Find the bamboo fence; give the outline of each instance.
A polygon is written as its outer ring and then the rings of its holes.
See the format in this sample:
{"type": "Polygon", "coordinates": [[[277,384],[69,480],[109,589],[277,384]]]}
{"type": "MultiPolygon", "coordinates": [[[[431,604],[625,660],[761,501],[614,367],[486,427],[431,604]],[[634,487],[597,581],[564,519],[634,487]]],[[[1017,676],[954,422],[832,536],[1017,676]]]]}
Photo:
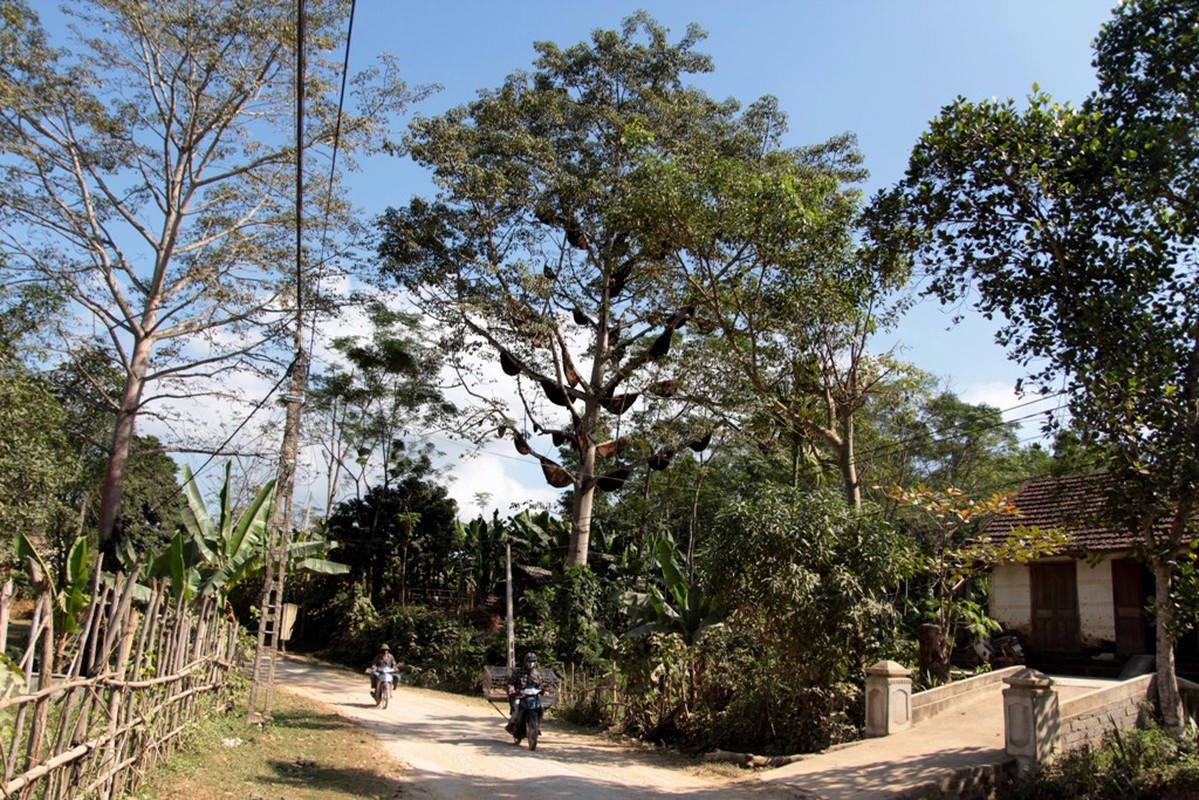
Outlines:
{"type": "MultiPolygon", "coordinates": [[[[35,598],[27,645],[18,662],[0,668],[0,779],[0,797],[16,800],[111,799],[127,797],[136,787],[144,773],[179,745],[180,734],[206,710],[230,702],[228,680],[236,663],[237,625],[210,596],[191,604],[172,599],[166,582],[152,582],[147,599],[135,600],[138,572],[101,583],[98,570],[91,589],[91,600],[73,632],[56,630],[55,589],[45,577],[34,574],[35,598]]],[[[0,654],[5,652],[13,593],[10,580],[0,592],[0,654]]]]}

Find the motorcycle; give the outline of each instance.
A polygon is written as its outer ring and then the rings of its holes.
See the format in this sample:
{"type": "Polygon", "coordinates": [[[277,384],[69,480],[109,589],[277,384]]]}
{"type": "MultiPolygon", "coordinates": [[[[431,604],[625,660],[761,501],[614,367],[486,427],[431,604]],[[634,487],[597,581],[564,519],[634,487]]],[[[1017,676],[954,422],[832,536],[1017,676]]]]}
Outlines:
{"type": "Polygon", "coordinates": [[[372,693],[377,708],[387,708],[394,686],[398,681],[398,675],[393,667],[384,666],[377,668],[373,668],[367,671],[375,675],[374,688],[372,693]]]}
{"type": "Polygon", "coordinates": [[[975,647],[976,654],[982,663],[988,663],[993,667],[1004,667],[1025,664],[1025,655],[1021,645],[1019,635],[1015,633],[1008,633],[976,642],[975,647]]]}
{"type": "Polygon", "coordinates": [[[516,719],[514,725],[513,736],[516,744],[527,738],[530,751],[535,751],[539,737],[541,720],[544,712],[541,696],[542,688],[535,686],[528,686],[519,691],[516,700],[516,719]]]}

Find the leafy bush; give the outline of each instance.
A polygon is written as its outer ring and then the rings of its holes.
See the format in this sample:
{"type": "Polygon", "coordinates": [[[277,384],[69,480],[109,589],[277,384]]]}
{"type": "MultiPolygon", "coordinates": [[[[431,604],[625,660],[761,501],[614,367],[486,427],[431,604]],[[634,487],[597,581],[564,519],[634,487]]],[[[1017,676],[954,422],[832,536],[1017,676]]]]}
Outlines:
{"type": "Polygon", "coordinates": [[[559,640],[559,657],[564,664],[568,662],[587,667],[595,667],[600,661],[602,647],[598,627],[602,587],[594,573],[587,566],[572,566],[560,577],[555,593],[554,603],[559,640]]]}
{"type": "Polygon", "coordinates": [[[330,643],[324,654],[336,661],[360,668],[370,663],[382,642],[387,642],[400,665],[402,681],[409,684],[460,692],[478,691],[481,669],[488,655],[488,640],[464,619],[436,610],[413,608],[406,611],[395,608],[383,615],[361,615],[357,617],[357,625],[349,628],[341,639],[330,643]]]}
{"type": "Polygon", "coordinates": [[[1004,793],[1005,800],[1061,800],[1069,797],[1084,800],[1114,800],[1128,798],[1142,798],[1146,800],[1179,800],[1199,796],[1199,758],[1196,753],[1196,740],[1192,737],[1177,743],[1157,726],[1144,730],[1123,731],[1112,730],[1099,748],[1087,747],[1060,755],[1042,768],[1018,781],[1004,793]]]}

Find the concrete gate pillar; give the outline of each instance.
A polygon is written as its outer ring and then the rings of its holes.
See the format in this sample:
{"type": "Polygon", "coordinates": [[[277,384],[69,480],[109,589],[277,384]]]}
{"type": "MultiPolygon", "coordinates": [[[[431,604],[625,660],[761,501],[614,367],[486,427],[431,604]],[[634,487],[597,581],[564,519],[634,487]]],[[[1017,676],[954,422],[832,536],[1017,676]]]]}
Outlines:
{"type": "Polygon", "coordinates": [[[911,725],[911,671],[896,662],[887,660],[879,662],[867,669],[866,688],[866,718],[865,735],[869,737],[882,737],[908,729],[911,725]]]}
{"type": "Polygon", "coordinates": [[[1043,763],[1054,750],[1060,724],[1058,696],[1050,677],[1029,667],[1003,679],[1009,687],[1003,690],[1004,701],[1005,747],[1007,754],[1016,758],[1019,771],[1023,773],[1043,763]]]}

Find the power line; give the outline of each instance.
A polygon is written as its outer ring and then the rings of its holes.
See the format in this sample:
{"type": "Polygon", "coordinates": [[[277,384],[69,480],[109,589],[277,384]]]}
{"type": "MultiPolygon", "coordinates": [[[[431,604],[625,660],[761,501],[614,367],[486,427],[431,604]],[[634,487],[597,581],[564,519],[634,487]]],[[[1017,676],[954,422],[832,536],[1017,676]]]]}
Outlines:
{"type": "MultiPolygon", "coordinates": [[[[531,466],[535,463],[527,457],[505,451],[499,451],[492,448],[469,444],[458,439],[428,431],[414,431],[411,438],[429,441],[438,440],[437,446],[446,446],[458,449],[461,453],[474,452],[531,466]]],[[[955,434],[937,439],[938,442],[949,441],[961,437],[1053,413],[1063,408],[1062,404],[1053,408],[1032,413],[1003,423],[987,425],[959,431],[955,434]]],[[[870,450],[864,451],[862,455],[867,456],[925,438],[926,434],[921,434],[897,443],[889,443],[870,450]]],[[[1020,403],[1000,410],[1000,413],[1006,413],[1060,396],[1062,392],[1056,393],[1020,403]]],[[[1018,444],[1037,440],[1042,437],[1030,437],[1025,440],[1020,440],[1018,444]]],[[[709,497],[712,493],[704,492],[709,497]]]]}
{"type": "MultiPolygon", "coordinates": [[[[336,179],[337,162],[340,148],[340,141],[348,77],[353,28],[356,8],[356,0],[351,0],[347,29],[334,131],[327,192],[322,223],[321,243],[317,263],[323,265],[328,241],[329,220],[331,215],[331,200],[336,179]]],[[[315,349],[316,317],[314,313],[310,330],[309,350],[311,354],[315,349]]],[[[320,280],[319,275],[317,285],[319,290],[320,280]]]]}

